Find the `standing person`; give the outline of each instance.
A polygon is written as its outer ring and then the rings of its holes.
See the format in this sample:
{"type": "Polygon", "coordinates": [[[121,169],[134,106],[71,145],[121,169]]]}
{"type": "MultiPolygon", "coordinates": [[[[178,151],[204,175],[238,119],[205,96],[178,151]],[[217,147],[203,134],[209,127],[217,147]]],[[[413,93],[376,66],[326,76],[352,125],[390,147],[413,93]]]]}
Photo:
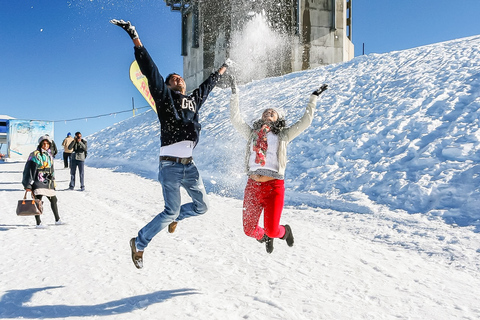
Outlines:
{"type": "Polygon", "coordinates": [[[294,243],[294,237],[290,225],[279,225],[284,203],[284,177],[287,160],[287,144],[307,128],[312,122],[318,96],[327,89],[327,85],[323,85],[311,95],[304,114],[299,121],[287,128],[284,114],[281,110],[274,108],[268,108],[263,111],[261,118],[253,123],[252,128],[242,119],[239,109],[239,100],[234,79],[232,77],[232,95],[230,105],[230,118],[233,125],[247,140],[247,146],[245,158],[246,170],[248,179],[244,194],[243,213],[243,227],[246,235],[252,237],[265,244],[267,253],[273,252],[273,239],[278,238],[285,240],[290,248],[294,243]],[[259,226],[259,220],[263,209],[264,216],[263,228],[259,226]]]}
{"type": "Polygon", "coordinates": [[[71,179],[69,186],[69,190],[73,190],[75,186],[76,169],[78,168],[80,180],[81,191],[85,191],[84,176],[84,163],[87,156],[87,141],[82,138],[82,134],[76,131],[74,140],[69,144],[68,149],[72,150],[71,163],[70,169],[71,179]]]}
{"type": "Polygon", "coordinates": [[[124,29],[132,39],[134,44],[135,57],[141,71],[147,77],[150,92],[155,101],[157,114],[161,125],[161,142],[158,179],[162,186],[165,207],[163,211],[139,231],[137,237],[130,240],[130,244],[133,263],[139,269],[143,267],[143,252],[155,235],[169,225],[169,233],[175,230],[177,222],[187,218],[204,214],[208,208],[206,193],[202,180],[192,158],[193,150],[198,143],[201,127],[199,123],[199,110],[217,83],[220,77],[226,70],[227,64],[223,65],[218,71],[213,73],[195,90],[190,95],[186,95],[186,87],[184,79],[177,74],[172,73],[164,80],[152,59],[140,40],[134,26],[129,22],[114,19],[109,22],[124,29]],[[181,205],[180,187],[184,188],[192,199],[192,202],[181,205]]]}
{"type": "Polygon", "coordinates": [[[63,156],[64,164],[64,168],[68,168],[69,166],[69,162],[71,162],[71,157],[73,150],[71,150],[68,148],[71,142],[73,142],[74,139],[71,137],[71,133],[69,132],[68,131],[67,137],[63,140],[62,145],[64,149],[63,156]]]}
{"type": "MultiPolygon", "coordinates": [[[[52,141],[49,136],[45,135],[38,139],[39,144],[36,150],[30,154],[24,168],[22,184],[27,192],[33,192],[35,198],[41,200],[44,195],[49,199],[53,213],[55,217],[55,224],[59,225],[64,224],[60,218],[58,213],[57,200],[55,192],[55,176],[53,162],[53,157],[51,151],[51,147],[52,141]]],[[[36,228],[45,228],[41,221],[40,216],[36,214],[36,228]]]]}

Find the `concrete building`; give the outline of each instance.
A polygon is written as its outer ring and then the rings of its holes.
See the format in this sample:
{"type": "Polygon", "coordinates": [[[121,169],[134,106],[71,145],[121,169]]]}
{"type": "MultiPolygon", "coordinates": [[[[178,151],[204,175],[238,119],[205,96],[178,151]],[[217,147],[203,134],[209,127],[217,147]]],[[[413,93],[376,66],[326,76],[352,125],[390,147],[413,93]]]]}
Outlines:
{"type": "Polygon", "coordinates": [[[184,58],[184,66],[183,75],[187,83],[187,88],[193,88],[199,84],[228,57],[237,62],[240,73],[239,82],[246,82],[256,79],[280,75],[330,64],[347,61],[354,57],[354,49],[352,41],[352,0],[222,0],[164,0],[167,6],[181,14],[182,34],[182,44],[181,53],[184,58]]]}

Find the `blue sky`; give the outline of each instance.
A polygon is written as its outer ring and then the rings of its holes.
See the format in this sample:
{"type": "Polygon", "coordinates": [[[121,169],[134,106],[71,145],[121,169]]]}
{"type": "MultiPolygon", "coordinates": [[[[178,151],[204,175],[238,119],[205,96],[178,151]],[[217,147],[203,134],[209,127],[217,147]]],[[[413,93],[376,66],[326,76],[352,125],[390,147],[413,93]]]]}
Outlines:
{"type": "MultiPolygon", "coordinates": [[[[148,48],[162,73],[177,72],[182,73],[182,58],[180,54],[180,13],[170,11],[163,0],[15,0],[3,1],[0,15],[2,40],[0,84],[1,90],[0,113],[21,119],[64,120],[82,118],[76,121],[61,121],[55,123],[55,139],[60,140],[69,132],[81,131],[86,136],[131,116],[132,112],[121,114],[115,112],[132,109],[132,97],[137,108],[148,105],[129,80],[128,69],[133,59],[133,46],[130,39],[122,30],[108,23],[111,18],[130,20],[136,26],[144,45],[148,48]],[[111,116],[85,120],[85,118],[104,114],[112,114],[111,116]]],[[[353,0],[353,40],[356,56],[361,55],[365,43],[365,54],[390,52],[458,38],[480,34],[480,25],[477,14],[480,10],[480,0],[460,0],[456,1],[438,0],[353,0]]]]}

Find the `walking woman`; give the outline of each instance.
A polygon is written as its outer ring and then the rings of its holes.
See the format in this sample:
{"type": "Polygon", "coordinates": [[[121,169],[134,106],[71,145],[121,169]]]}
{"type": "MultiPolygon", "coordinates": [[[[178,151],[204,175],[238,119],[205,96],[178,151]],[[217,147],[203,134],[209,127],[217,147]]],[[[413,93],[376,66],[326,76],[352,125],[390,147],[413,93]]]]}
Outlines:
{"type": "Polygon", "coordinates": [[[287,127],[283,112],[275,108],[268,108],[263,111],[261,118],[253,123],[253,127],[249,126],[241,117],[239,109],[239,100],[234,79],[232,77],[232,95],[230,103],[230,118],[233,125],[247,140],[247,145],[245,161],[248,179],[244,194],[243,213],[243,228],[246,235],[252,237],[265,244],[267,253],[273,252],[273,238],[279,238],[286,241],[288,246],[293,246],[294,240],[292,229],[289,225],[280,225],[280,220],[284,204],[284,177],[287,160],[287,144],[307,128],[312,122],[318,96],[327,89],[327,84],[323,85],[311,95],[304,114],[296,123],[287,127]],[[259,226],[259,221],[262,210],[264,214],[264,221],[263,228],[259,226]]]}
{"type": "MultiPolygon", "coordinates": [[[[45,135],[38,139],[39,144],[36,150],[30,154],[24,168],[22,184],[27,192],[33,192],[36,199],[42,199],[43,195],[48,198],[51,204],[51,208],[55,217],[55,224],[59,225],[64,224],[60,218],[58,213],[57,200],[55,192],[55,177],[53,163],[53,157],[51,150],[52,141],[49,136],[45,135]]],[[[40,216],[36,214],[36,228],[45,228],[41,221],[40,216]]]]}

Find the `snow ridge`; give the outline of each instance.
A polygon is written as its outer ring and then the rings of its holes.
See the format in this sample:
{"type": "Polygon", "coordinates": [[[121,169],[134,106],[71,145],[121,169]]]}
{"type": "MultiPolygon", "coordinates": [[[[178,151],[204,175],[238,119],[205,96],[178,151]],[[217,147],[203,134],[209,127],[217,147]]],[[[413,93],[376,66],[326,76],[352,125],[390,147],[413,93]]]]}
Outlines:
{"type": "MultiPolygon", "coordinates": [[[[263,109],[273,106],[286,110],[288,124],[294,123],[303,113],[310,94],[323,83],[329,83],[329,89],[319,99],[316,116],[311,126],[291,143],[288,150],[289,160],[286,173],[286,204],[325,208],[356,213],[372,213],[372,205],[386,206],[390,209],[441,217],[448,223],[463,226],[472,226],[480,232],[480,143],[479,117],[480,97],[480,36],[470,37],[402,51],[358,57],[348,62],[251,82],[239,88],[242,115],[251,123],[258,117],[263,109]]],[[[215,89],[201,110],[202,135],[193,155],[209,192],[224,196],[242,198],[246,178],[243,172],[243,159],[245,142],[232,127],[229,120],[230,89],[215,89]]],[[[158,171],[159,125],[154,112],[150,110],[88,137],[90,145],[88,165],[136,173],[155,180],[158,171]]]]}

